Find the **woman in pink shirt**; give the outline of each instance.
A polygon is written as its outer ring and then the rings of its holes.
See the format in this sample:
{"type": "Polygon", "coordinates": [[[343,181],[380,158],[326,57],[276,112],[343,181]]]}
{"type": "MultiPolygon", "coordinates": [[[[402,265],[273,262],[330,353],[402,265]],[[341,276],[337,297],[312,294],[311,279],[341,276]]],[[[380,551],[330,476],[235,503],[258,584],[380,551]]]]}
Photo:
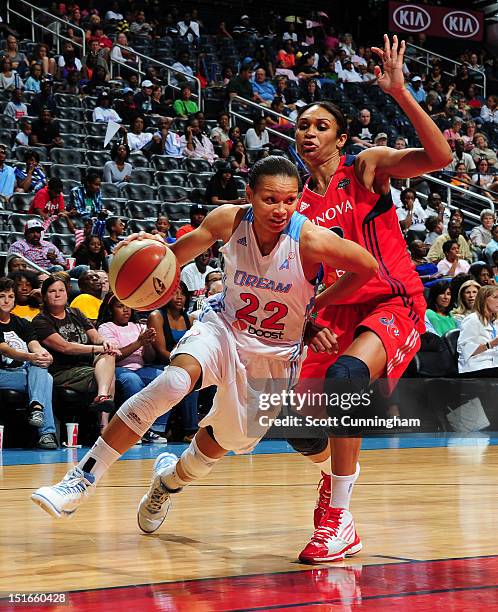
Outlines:
{"type": "MultiPolygon", "coordinates": [[[[146,365],[153,363],[156,355],[152,344],[155,339],[155,330],[139,323],[137,313],[127,306],[119,301],[113,293],[109,292],[105,297],[100,308],[97,328],[102,337],[113,343],[119,348],[121,356],[116,358],[116,380],[121,392],[123,401],[127,399],[143,389],[162,373],[163,367],[159,365],[146,365]]],[[[166,438],[157,434],[151,428],[141,441],[155,443],[166,443],[166,438]]]]}

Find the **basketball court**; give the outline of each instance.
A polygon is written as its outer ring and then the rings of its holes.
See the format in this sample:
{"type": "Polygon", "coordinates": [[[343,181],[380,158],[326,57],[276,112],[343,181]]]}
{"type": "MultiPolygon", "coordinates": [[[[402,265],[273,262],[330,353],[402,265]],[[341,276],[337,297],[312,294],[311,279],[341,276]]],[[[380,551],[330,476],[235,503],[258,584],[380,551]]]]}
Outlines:
{"type": "MultiPolygon", "coordinates": [[[[84,450],[66,449],[54,452],[3,450],[1,473],[0,526],[2,553],[0,560],[0,609],[19,610],[22,603],[11,603],[10,594],[52,593],[54,604],[30,605],[29,610],[189,610],[207,611],[309,609],[326,610],[475,610],[481,606],[498,611],[498,536],[496,528],[498,437],[474,433],[470,438],[440,438],[416,437],[364,440],[361,458],[362,473],[355,487],[352,509],[365,548],[347,561],[311,567],[299,563],[296,556],[312,534],[312,515],[319,472],[281,441],[263,441],[252,455],[230,456],[219,463],[209,477],[175,497],[168,519],[157,533],[147,537],[136,526],[136,507],[149,483],[153,459],[166,449],[157,445],[134,447],[104,476],[94,496],[68,521],[54,521],[29,500],[33,488],[58,481],[72,464],[84,455],[84,450]]],[[[185,445],[168,445],[167,450],[179,455],[185,445]]]]}

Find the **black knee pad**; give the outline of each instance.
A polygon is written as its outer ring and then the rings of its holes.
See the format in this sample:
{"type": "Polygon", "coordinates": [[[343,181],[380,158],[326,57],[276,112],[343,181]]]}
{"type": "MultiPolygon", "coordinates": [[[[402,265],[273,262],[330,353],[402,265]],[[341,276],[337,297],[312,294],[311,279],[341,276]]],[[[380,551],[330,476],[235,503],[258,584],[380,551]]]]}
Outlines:
{"type": "Polygon", "coordinates": [[[347,355],[342,355],[337,360],[326,372],[325,391],[329,397],[337,398],[337,401],[330,401],[328,405],[327,412],[329,417],[337,417],[339,418],[345,414],[353,414],[360,413],[364,404],[370,382],[370,372],[368,366],[359,358],[347,355]]]}
{"type": "Polygon", "coordinates": [[[310,456],[322,453],[328,446],[328,436],[324,433],[322,437],[312,438],[288,438],[287,441],[292,447],[296,451],[305,456],[310,456]]]}

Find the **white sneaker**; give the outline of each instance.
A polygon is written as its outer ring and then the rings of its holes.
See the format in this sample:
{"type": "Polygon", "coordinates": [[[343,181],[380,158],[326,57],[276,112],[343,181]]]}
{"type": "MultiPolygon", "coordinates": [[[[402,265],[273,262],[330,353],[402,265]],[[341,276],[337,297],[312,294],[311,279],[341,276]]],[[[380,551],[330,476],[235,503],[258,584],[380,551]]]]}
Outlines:
{"type": "Polygon", "coordinates": [[[82,502],[96,490],[95,478],[92,474],[84,472],[79,468],[75,466],[66,474],[62,481],[52,486],[41,487],[34,492],[31,496],[32,501],[38,505],[54,518],[66,518],[71,516],[82,502]]]}
{"type": "Polygon", "coordinates": [[[163,523],[168,513],[171,503],[171,494],[182,491],[179,489],[171,492],[163,483],[161,479],[161,474],[167,469],[171,469],[179,460],[177,456],[171,453],[166,452],[159,455],[156,459],[153,468],[153,476],[151,484],[148,491],[142,498],[139,504],[137,514],[137,520],[139,528],[144,532],[149,534],[155,532],[163,523]]]}

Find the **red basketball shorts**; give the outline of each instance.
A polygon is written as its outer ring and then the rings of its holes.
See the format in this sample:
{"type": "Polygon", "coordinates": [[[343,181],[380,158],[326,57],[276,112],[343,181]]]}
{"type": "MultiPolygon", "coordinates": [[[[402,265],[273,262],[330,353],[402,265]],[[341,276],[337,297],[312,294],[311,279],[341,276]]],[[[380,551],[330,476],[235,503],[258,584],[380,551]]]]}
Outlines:
{"type": "MultiPolygon", "coordinates": [[[[420,335],[426,331],[424,322],[426,306],[423,296],[419,295],[407,299],[398,297],[391,298],[365,304],[358,304],[331,306],[320,312],[316,322],[330,328],[338,336],[339,350],[338,354],[316,353],[310,350],[303,364],[300,379],[324,378],[327,370],[346,350],[363,329],[372,330],[381,340],[387,355],[386,369],[383,376],[389,379],[399,379],[420,347],[420,335]]],[[[394,388],[395,380],[390,387],[394,388]]]]}

